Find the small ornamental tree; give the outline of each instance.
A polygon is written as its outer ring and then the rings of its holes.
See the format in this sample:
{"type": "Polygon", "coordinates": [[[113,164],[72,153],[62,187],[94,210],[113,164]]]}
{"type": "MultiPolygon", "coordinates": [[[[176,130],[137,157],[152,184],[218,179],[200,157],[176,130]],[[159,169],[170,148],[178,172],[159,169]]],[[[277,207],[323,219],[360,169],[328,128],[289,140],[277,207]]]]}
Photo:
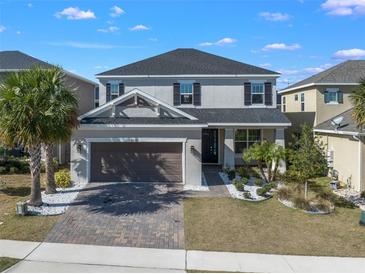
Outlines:
{"type": "Polygon", "coordinates": [[[253,145],[247,150],[243,154],[243,160],[246,162],[255,162],[259,169],[262,176],[267,183],[275,180],[275,176],[279,165],[281,161],[285,159],[285,149],[277,144],[266,141],[261,142],[263,143],[257,143],[253,145]],[[264,168],[266,166],[268,171],[266,176],[264,168]]]}
{"type": "Polygon", "coordinates": [[[304,123],[301,127],[301,133],[299,138],[294,138],[296,140],[293,146],[289,151],[289,159],[290,165],[286,176],[290,181],[294,181],[304,185],[304,197],[307,198],[308,188],[308,181],[317,177],[322,176],[326,173],[327,168],[327,164],[325,152],[323,145],[315,138],[311,127],[304,123]]]}
{"type": "Polygon", "coordinates": [[[357,124],[357,127],[361,130],[362,130],[365,124],[365,79],[363,79],[358,87],[350,96],[351,101],[354,106],[354,110],[352,115],[357,124]]]}

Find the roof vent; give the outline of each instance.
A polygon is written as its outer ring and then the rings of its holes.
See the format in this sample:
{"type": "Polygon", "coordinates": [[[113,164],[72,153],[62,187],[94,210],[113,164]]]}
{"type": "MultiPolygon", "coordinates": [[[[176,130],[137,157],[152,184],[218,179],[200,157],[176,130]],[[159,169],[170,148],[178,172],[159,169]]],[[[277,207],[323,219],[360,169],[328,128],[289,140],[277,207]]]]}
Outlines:
{"type": "Polygon", "coordinates": [[[331,124],[335,127],[336,131],[341,125],[341,122],[342,124],[344,118],[342,117],[344,116],[340,116],[338,117],[337,117],[333,119],[331,119],[331,124]]]}

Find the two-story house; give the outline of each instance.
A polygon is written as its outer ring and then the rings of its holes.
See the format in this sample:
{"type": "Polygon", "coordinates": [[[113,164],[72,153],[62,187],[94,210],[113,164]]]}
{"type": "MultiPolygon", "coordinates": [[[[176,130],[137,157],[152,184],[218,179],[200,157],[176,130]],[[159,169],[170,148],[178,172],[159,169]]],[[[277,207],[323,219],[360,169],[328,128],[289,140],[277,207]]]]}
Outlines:
{"type": "MultiPolygon", "coordinates": [[[[65,77],[65,85],[74,92],[78,100],[78,112],[80,115],[89,111],[94,108],[97,103],[94,96],[97,85],[97,83],[68,71],[64,69],[65,77]]],[[[8,73],[18,71],[27,70],[35,66],[39,66],[45,69],[52,67],[52,65],[46,62],[31,56],[19,51],[0,51],[0,83],[5,78],[8,73]]],[[[69,142],[64,144],[57,144],[55,151],[55,156],[61,164],[70,162],[70,146],[69,142]]]]}
{"type": "Polygon", "coordinates": [[[264,140],[268,140],[284,146],[284,129],[290,126],[290,122],[276,107],[276,80],[280,75],[275,72],[193,49],[177,49],[169,52],[98,74],[101,106],[79,117],[81,124],[72,139],[71,171],[72,181],[121,182],[175,182],[182,183],[189,187],[199,187],[202,183],[202,165],[219,165],[230,167],[242,164],[242,153],[251,145],[264,140]]]}
{"type": "Polygon", "coordinates": [[[301,81],[279,92],[282,97],[282,102],[281,109],[292,123],[292,127],[286,132],[286,141],[290,140],[290,135],[300,133],[300,124],[307,123],[313,127],[316,134],[324,144],[327,150],[329,167],[337,172],[340,180],[346,183],[352,188],[358,191],[365,190],[365,155],[364,134],[361,129],[358,129],[355,122],[352,117],[352,106],[350,98],[351,93],[358,87],[361,80],[365,78],[365,60],[351,60],[339,64],[322,72],[301,81]]]}

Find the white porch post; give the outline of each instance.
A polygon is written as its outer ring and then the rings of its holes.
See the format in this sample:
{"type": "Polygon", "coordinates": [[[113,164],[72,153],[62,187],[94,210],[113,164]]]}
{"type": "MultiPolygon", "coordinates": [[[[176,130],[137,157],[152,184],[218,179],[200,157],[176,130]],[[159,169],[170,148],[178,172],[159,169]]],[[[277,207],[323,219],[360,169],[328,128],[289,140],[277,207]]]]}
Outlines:
{"type": "MultiPolygon", "coordinates": [[[[275,142],[276,144],[285,148],[285,144],[284,129],[282,128],[277,128],[275,131],[275,142]]],[[[284,173],[286,170],[286,162],[282,160],[279,164],[278,170],[280,173],[284,173]]]]}
{"type": "Polygon", "coordinates": [[[225,129],[224,148],[224,167],[227,168],[234,168],[235,164],[234,142],[234,129],[228,128],[225,129]]]}

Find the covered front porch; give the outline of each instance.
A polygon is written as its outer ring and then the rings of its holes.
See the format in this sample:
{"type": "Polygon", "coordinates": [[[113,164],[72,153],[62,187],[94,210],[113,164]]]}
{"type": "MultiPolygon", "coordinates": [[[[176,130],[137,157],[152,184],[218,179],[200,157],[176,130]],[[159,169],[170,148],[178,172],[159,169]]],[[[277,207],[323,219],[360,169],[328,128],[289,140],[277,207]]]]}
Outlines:
{"type": "MultiPolygon", "coordinates": [[[[232,168],[243,165],[243,161],[242,156],[245,150],[254,144],[264,141],[274,142],[279,145],[285,147],[284,133],[285,127],[256,127],[252,126],[248,127],[238,126],[221,126],[217,127],[209,127],[202,130],[202,165],[220,165],[226,168],[232,168]]],[[[284,162],[280,164],[280,170],[285,171],[286,167],[284,162]]]]}

